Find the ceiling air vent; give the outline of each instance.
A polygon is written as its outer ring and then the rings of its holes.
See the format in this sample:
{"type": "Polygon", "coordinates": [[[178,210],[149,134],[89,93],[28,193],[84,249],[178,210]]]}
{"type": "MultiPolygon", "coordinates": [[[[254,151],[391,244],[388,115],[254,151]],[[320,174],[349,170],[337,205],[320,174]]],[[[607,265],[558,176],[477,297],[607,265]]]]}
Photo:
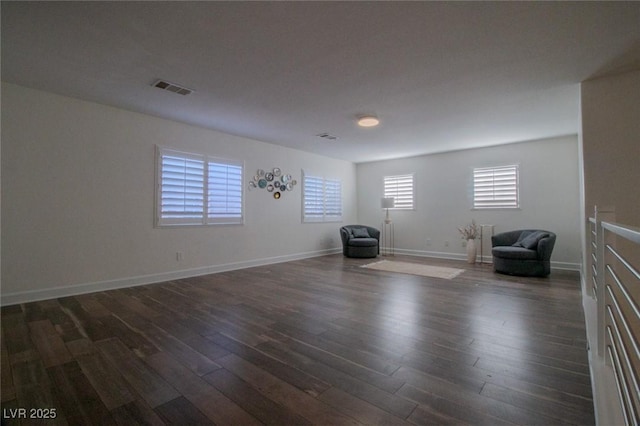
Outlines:
{"type": "Polygon", "coordinates": [[[182,95],[187,95],[191,94],[194,90],[172,83],[168,82],[164,80],[157,80],[152,86],[160,89],[168,91],[182,95]]]}
{"type": "Polygon", "coordinates": [[[337,137],[325,132],[326,133],[321,133],[316,135],[317,137],[329,140],[335,140],[339,138],[337,137]]]}

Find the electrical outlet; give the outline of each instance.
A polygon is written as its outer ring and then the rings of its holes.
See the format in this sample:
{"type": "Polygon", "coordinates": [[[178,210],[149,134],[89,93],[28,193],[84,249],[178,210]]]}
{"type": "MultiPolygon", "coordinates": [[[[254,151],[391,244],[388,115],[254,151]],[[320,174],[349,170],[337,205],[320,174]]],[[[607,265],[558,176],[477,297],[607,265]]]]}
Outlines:
{"type": "Polygon", "coordinates": [[[462,244],[461,242],[462,247],[466,247],[467,246],[467,242],[466,240],[462,240],[462,244]]]}
{"type": "Polygon", "coordinates": [[[177,252],[176,253],[176,261],[180,262],[181,261],[183,260],[183,253],[179,251],[177,252]]]}
{"type": "Polygon", "coordinates": [[[444,243],[445,247],[449,247],[449,241],[447,240],[446,239],[444,243]]]}
{"type": "Polygon", "coordinates": [[[426,244],[427,246],[431,246],[431,238],[427,238],[426,240],[426,244]]]}

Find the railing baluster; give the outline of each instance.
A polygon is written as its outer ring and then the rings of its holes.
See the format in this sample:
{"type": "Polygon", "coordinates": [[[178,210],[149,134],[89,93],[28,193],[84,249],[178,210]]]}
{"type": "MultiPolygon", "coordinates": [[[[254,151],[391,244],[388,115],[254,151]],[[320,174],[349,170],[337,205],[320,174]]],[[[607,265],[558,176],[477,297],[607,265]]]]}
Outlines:
{"type": "Polygon", "coordinates": [[[640,250],[640,229],[601,220],[601,212],[596,210],[595,218],[589,218],[591,254],[591,267],[585,270],[592,275],[593,289],[597,302],[597,354],[611,369],[617,388],[625,424],[637,426],[640,422],[640,303],[637,296],[640,292],[640,265],[634,264],[638,257],[634,254],[636,250],[640,250]],[[615,243],[621,238],[631,241],[632,245],[615,243]]]}

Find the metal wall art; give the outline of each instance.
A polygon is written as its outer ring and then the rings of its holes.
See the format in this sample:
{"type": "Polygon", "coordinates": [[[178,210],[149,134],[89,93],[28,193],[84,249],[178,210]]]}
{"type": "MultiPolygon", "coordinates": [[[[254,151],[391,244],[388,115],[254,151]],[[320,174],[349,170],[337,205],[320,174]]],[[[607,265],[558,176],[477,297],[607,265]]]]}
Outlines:
{"type": "Polygon", "coordinates": [[[256,173],[250,181],[248,185],[248,190],[259,189],[265,189],[272,194],[275,199],[280,199],[282,195],[285,191],[292,191],[297,182],[290,174],[283,174],[280,168],[272,168],[272,171],[266,171],[262,169],[258,169],[256,173]]]}

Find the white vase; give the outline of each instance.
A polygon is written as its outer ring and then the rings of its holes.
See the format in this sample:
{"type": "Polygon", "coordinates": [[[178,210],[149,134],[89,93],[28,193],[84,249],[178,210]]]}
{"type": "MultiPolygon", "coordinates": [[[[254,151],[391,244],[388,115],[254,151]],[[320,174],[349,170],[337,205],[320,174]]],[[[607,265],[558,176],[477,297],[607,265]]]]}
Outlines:
{"type": "Polygon", "coordinates": [[[475,264],[476,262],[477,249],[476,244],[474,239],[469,239],[468,238],[466,247],[467,253],[467,262],[470,264],[475,264]]]}

